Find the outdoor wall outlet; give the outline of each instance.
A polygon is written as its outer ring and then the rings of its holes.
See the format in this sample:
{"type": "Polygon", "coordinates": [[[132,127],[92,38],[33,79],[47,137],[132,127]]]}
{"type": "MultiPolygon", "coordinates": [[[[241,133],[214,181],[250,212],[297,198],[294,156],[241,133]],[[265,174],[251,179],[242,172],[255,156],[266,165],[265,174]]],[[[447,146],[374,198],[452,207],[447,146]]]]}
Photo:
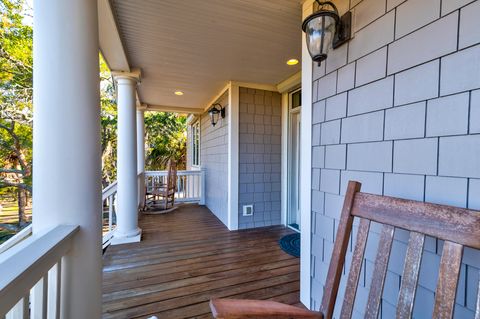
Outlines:
{"type": "Polygon", "coordinates": [[[243,216],[253,216],[253,205],[244,205],[243,208],[243,216]]]}

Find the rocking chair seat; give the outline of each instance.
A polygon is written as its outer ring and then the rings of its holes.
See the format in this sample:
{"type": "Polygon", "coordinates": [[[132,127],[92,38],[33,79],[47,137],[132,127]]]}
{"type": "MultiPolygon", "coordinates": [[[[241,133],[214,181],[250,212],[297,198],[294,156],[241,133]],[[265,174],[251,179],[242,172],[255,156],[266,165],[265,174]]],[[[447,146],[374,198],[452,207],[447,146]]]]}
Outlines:
{"type": "Polygon", "coordinates": [[[276,301],[228,299],[211,299],[210,305],[214,318],[244,319],[246,318],[277,319],[289,319],[293,317],[301,319],[323,319],[323,315],[321,313],[311,311],[297,307],[280,303],[276,301]]]}

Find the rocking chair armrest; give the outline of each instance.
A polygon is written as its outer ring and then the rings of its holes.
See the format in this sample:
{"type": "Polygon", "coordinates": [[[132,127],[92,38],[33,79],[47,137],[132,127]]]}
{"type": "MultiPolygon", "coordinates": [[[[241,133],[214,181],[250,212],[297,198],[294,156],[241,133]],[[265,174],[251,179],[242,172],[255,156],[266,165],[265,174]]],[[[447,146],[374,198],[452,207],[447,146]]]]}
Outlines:
{"type": "Polygon", "coordinates": [[[265,300],[251,300],[229,299],[212,299],[210,302],[210,307],[214,318],[219,319],[245,319],[249,318],[276,319],[323,319],[323,315],[319,312],[315,312],[289,305],[284,304],[277,302],[265,300]]]}

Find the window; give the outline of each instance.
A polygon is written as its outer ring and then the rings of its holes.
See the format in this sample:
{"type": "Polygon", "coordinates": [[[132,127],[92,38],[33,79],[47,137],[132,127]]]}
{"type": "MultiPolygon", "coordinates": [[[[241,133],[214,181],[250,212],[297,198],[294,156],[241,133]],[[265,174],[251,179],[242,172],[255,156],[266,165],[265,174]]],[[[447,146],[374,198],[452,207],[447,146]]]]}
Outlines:
{"type": "Polygon", "coordinates": [[[200,122],[198,121],[192,125],[192,166],[199,166],[200,164],[200,122]]]}
{"type": "Polygon", "coordinates": [[[297,90],[290,94],[291,100],[291,109],[294,109],[300,106],[301,106],[301,90],[297,90]]]}

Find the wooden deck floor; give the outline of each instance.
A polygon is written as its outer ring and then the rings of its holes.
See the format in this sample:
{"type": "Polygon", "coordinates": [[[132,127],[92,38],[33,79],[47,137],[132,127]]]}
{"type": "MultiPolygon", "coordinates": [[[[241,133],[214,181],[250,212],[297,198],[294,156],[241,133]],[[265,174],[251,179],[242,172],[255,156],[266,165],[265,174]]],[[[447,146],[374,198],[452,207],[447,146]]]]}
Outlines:
{"type": "Polygon", "coordinates": [[[211,297],[225,297],[275,300],[290,304],[299,304],[299,259],[286,254],[279,248],[278,239],[292,231],[279,226],[231,232],[206,208],[195,205],[185,205],[171,213],[163,215],[143,215],[140,220],[140,226],[143,231],[143,240],[139,243],[114,246],[109,247],[104,255],[103,288],[103,318],[143,318],[155,315],[159,318],[210,318],[208,302],[211,297]]]}

